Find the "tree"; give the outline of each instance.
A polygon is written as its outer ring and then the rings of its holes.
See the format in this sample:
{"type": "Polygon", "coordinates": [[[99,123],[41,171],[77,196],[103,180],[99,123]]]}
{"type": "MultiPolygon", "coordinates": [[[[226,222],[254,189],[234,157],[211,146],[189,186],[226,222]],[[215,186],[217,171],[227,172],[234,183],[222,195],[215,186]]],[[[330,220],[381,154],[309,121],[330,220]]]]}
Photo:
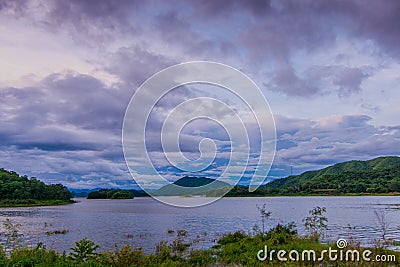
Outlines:
{"type": "Polygon", "coordinates": [[[85,261],[89,260],[87,259],[96,255],[95,251],[99,248],[99,245],[95,244],[93,241],[89,240],[86,237],[81,240],[77,242],[75,242],[75,247],[70,249],[74,252],[70,252],[70,258],[78,262],[85,261]]]}
{"type": "Polygon", "coordinates": [[[265,226],[266,222],[269,218],[271,216],[271,212],[269,211],[267,211],[267,207],[265,203],[261,206],[261,207],[257,205],[257,208],[260,214],[262,225],[262,234],[265,234],[265,226]]]}
{"type": "Polygon", "coordinates": [[[309,232],[309,236],[314,239],[317,240],[323,235],[325,230],[327,230],[327,225],[328,219],[324,215],[325,211],[326,213],[326,209],[327,208],[318,206],[313,208],[313,209],[309,211],[309,216],[303,219],[303,222],[307,231],[309,232]]]}

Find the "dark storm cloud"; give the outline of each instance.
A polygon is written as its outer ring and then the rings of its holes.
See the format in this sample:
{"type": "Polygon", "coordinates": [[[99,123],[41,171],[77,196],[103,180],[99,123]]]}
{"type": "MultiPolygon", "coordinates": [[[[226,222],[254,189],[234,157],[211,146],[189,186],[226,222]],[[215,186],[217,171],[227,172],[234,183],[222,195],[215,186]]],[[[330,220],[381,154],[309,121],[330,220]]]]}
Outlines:
{"type": "Polygon", "coordinates": [[[53,74],[46,77],[42,83],[52,102],[55,113],[53,119],[61,123],[70,123],[84,129],[99,129],[113,132],[118,131],[122,126],[122,121],[125,108],[129,101],[129,99],[124,98],[124,93],[117,87],[107,87],[100,81],[92,76],[79,74],[53,74]]]}
{"type": "Polygon", "coordinates": [[[251,1],[241,0],[221,0],[219,1],[203,1],[199,2],[195,1],[191,3],[192,7],[195,11],[203,16],[208,18],[214,16],[219,16],[223,15],[238,11],[238,10],[243,11],[243,10],[248,11],[253,15],[260,16],[266,14],[270,8],[270,2],[272,1],[266,0],[255,0],[251,1]]]}
{"type": "Polygon", "coordinates": [[[177,63],[173,60],[161,54],[153,53],[140,46],[134,46],[132,47],[121,47],[117,52],[112,55],[111,59],[106,68],[110,73],[117,75],[121,78],[121,80],[131,86],[131,90],[134,90],[149,77],[155,73],[165,68],[177,63]]]}
{"type": "Polygon", "coordinates": [[[312,10],[318,13],[324,14],[337,18],[337,23],[351,34],[353,34],[359,37],[372,40],[381,47],[384,52],[397,58],[400,58],[400,49],[399,45],[400,41],[400,2],[395,0],[375,1],[369,1],[367,2],[360,0],[354,1],[315,1],[312,10]]]}
{"type": "Polygon", "coordinates": [[[94,0],[81,1],[77,0],[66,1],[48,0],[40,1],[21,0],[15,1],[2,0],[3,4],[0,0],[0,12],[19,18],[31,18],[33,23],[38,26],[43,28],[47,31],[56,32],[67,32],[70,37],[79,44],[89,46],[94,48],[98,48],[114,39],[116,34],[133,34],[141,31],[141,26],[137,23],[131,23],[129,20],[132,11],[139,14],[143,5],[142,1],[128,0],[115,1],[109,0],[94,1],[94,0]]]}
{"type": "MultiPolygon", "coordinates": [[[[106,65],[106,69],[128,81],[135,79],[144,80],[155,68],[151,66],[163,67],[184,60],[221,60],[227,63],[233,63],[232,58],[242,58],[243,53],[247,56],[243,63],[250,69],[263,73],[262,66],[266,64],[271,69],[265,77],[266,89],[281,92],[288,95],[305,96],[320,95],[329,92],[333,92],[340,96],[362,91],[361,83],[367,76],[363,70],[347,66],[351,73],[343,72],[327,77],[335,88],[329,90],[312,80],[319,72],[314,68],[309,68],[308,72],[316,71],[315,75],[301,73],[293,63],[293,58],[298,51],[309,53],[328,51],[342,38],[358,41],[363,40],[372,42],[379,49],[376,53],[389,55],[399,59],[400,55],[400,2],[394,0],[365,2],[356,0],[352,1],[253,1],[235,0],[188,2],[176,1],[166,4],[155,1],[75,1],[43,1],[35,5],[44,15],[36,23],[50,27],[55,30],[64,30],[80,43],[93,42],[89,45],[97,48],[108,42],[112,42],[116,36],[128,35],[135,39],[135,43],[118,49],[106,65]],[[137,71],[143,73],[129,73],[128,67],[120,66],[120,60],[126,57],[133,57],[122,61],[140,66],[137,71]],[[150,49],[153,38],[158,38],[159,50],[150,49]],[[144,57],[150,59],[150,66],[145,66],[147,60],[139,61],[144,57]],[[150,40],[144,36],[153,36],[150,40]]],[[[3,9],[20,10],[16,13],[32,17],[24,0],[19,4],[14,4],[10,1],[2,1],[0,5],[3,9]]],[[[326,65],[319,68],[331,68],[334,66],[326,65]]]]}
{"type": "Polygon", "coordinates": [[[362,82],[364,78],[368,77],[369,75],[364,72],[361,69],[357,68],[342,68],[342,69],[338,71],[335,75],[333,79],[333,84],[338,87],[339,95],[344,96],[348,95],[354,92],[358,92],[362,90],[361,85],[362,82]]]}
{"type": "Polygon", "coordinates": [[[395,0],[381,1],[370,1],[367,5],[365,1],[274,1],[268,16],[264,16],[255,22],[255,26],[247,31],[246,39],[249,43],[250,47],[259,48],[273,56],[276,51],[278,57],[289,52],[293,48],[303,48],[311,51],[324,45],[329,45],[330,42],[335,42],[335,38],[341,34],[345,34],[348,37],[363,38],[372,40],[382,48],[385,52],[394,54],[398,57],[400,38],[400,2],[395,0]],[[260,48],[264,46],[265,50],[260,48]]]}
{"type": "MultiPolygon", "coordinates": [[[[222,50],[220,46],[224,46],[224,43],[220,44],[218,40],[212,40],[195,32],[192,27],[190,19],[180,16],[177,11],[169,11],[167,12],[163,12],[156,16],[154,23],[154,31],[158,33],[165,44],[165,48],[169,48],[172,47],[179,50],[182,55],[191,55],[198,59],[204,58],[206,53],[209,57],[221,54],[222,50]]],[[[225,49],[233,48],[234,44],[225,44],[225,49]]]]}
{"type": "Polygon", "coordinates": [[[117,18],[122,16],[120,15],[126,15],[127,9],[139,9],[142,1],[128,0],[118,0],[120,1],[106,0],[99,1],[93,0],[87,0],[83,1],[75,0],[68,1],[53,1],[53,10],[55,17],[62,19],[68,19],[72,16],[79,16],[91,18],[102,18],[112,17],[117,18]]]}
{"type": "Polygon", "coordinates": [[[290,1],[277,1],[271,10],[268,15],[257,18],[253,23],[249,23],[249,27],[244,30],[240,37],[240,42],[247,48],[249,55],[253,61],[268,60],[273,60],[278,67],[290,63],[290,58],[294,50],[302,48],[310,51],[334,41],[336,34],[332,22],[319,14],[314,14],[307,5],[303,5],[299,1],[296,7],[290,1]]]}
{"type": "MultiPolygon", "coordinates": [[[[244,30],[243,38],[249,47],[249,53],[261,51],[259,56],[268,55],[274,55],[279,57],[289,52],[292,47],[304,48],[310,50],[335,41],[336,36],[341,33],[353,34],[357,37],[372,39],[386,51],[398,55],[400,49],[398,45],[400,40],[400,2],[393,0],[364,2],[359,0],[349,1],[338,0],[334,1],[255,1],[233,0],[190,2],[175,1],[167,5],[154,1],[113,1],[109,0],[95,1],[42,1],[35,6],[45,6],[42,11],[46,14],[47,22],[61,28],[70,23],[78,26],[73,30],[85,32],[85,28],[96,27],[91,20],[115,30],[121,27],[133,27],[138,23],[136,18],[142,18],[141,11],[151,12],[156,20],[153,30],[159,29],[164,34],[172,36],[180,36],[179,31],[188,31],[194,23],[205,23],[215,19],[215,22],[229,23],[223,20],[223,16],[239,17],[245,11],[250,11],[250,16],[244,21],[247,25],[239,30],[244,30]]],[[[27,9],[26,1],[12,1],[2,0],[0,4],[1,9],[27,9]]],[[[29,15],[29,10],[25,10],[25,15],[29,15]]],[[[216,24],[216,30],[222,26],[216,24]]]]}
{"type": "Polygon", "coordinates": [[[355,68],[338,65],[326,66],[315,66],[307,69],[303,77],[298,77],[293,68],[289,65],[275,71],[270,82],[264,84],[267,89],[274,91],[286,93],[287,95],[305,96],[321,95],[334,92],[339,96],[347,96],[353,93],[361,92],[362,88],[361,85],[364,79],[369,78],[371,71],[367,68],[355,68]]]}
{"type": "Polygon", "coordinates": [[[61,182],[71,188],[80,188],[115,187],[119,184],[126,188],[131,188],[135,186],[134,182],[131,178],[122,159],[116,160],[109,160],[101,157],[100,152],[79,150],[75,151],[46,151],[38,149],[20,149],[14,146],[0,146],[0,156],[3,166],[11,170],[17,170],[19,173],[37,177],[49,183],[59,183],[61,182]]]}
{"type": "Polygon", "coordinates": [[[76,33],[76,36],[84,37],[86,35],[92,36],[99,40],[105,41],[113,35],[117,33],[124,33],[129,32],[133,33],[139,30],[140,27],[129,22],[129,15],[131,11],[140,12],[141,6],[142,6],[141,1],[116,1],[108,0],[96,1],[92,0],[84,1],[75,0],[71,1],[53,1],[49,3],[50,9],[47,17],[48,21],[46,21],[55,27],[71,27],[71,33],[76,33]]]}
{"type": "Polygon", "coordinates": [[[48,76],[35,87],[1,89],[2,104],[0,108],[2,115],[0,119],[0,133],[7,137],[1,140],[3,144],[8,140],[9,144],[18,145],[25,148],[32,147],[39,147],[46,150],[69,149],[75,150],[80,149],[97,149],[111,142],[103,139],[110,135],[120,134],[124,112],[128,100],[121,98],[117,88],[109,88],[91,76],[71,73],[63,74],[56,73],[48,76]]]}
{"type": "Polygon", "coordinates": [[[99,186],[112,187],[119,185],[130,187],[135,186],[124,164],[121,141],[121,127],[126,106],[129,100],[117,87],[108,87],[100,81],[92,76],[69,72],[64,74],[56,73],[49,75],[33,87],[13,88],[0,88],[0,111],[1,115],[0,120],[0,157],[3,166],[27,175],[39,177],[48,182],[59,182],[63,180],[66,185],[73,188],[84,187],[94,188],[99,186]]]}
{"type": "Polygon", "coordinates": [[[0,11],[11,10],[15,11],[19,13],[24,11],[26,7],[26,4],[30,1],[26,0],[0,0],[0,11]]]}
{"type": "Polygon", "coordinates": [[[240,34],[240,41],[246,48],[253,63],[256,67],[261,67],[265,62],[271,66],[273,70],[269,75],[273,77],[266,87],[271,90],[282,92],[289,95],[309,96],[324,93],[324,87],[316,84],[315,79],[319,79],[321,72],[333,71],[330,77],[325,72],[324,77],[329,78],[340,96],[360,91],[362,80],[368,76],[365,71],[357,68],[342,67],[342,70],[333,70],[336,66],[319,66],[320,70],[313,68],[308,69],[309,74],[301,75],[292,63],[294,54],[299,51],[305,51],[309,53],[327,51],[336,44],[339,37],[344,36],[355,41],[363,40],[372,42],[380,49],[380,53],[395,56],[399,61],[400,25],[400,3],[396,1],[377,1],[367,4],[363,1],[275,1],[272,5],[269,14],[256,19],[254,24],[240,34]]]}

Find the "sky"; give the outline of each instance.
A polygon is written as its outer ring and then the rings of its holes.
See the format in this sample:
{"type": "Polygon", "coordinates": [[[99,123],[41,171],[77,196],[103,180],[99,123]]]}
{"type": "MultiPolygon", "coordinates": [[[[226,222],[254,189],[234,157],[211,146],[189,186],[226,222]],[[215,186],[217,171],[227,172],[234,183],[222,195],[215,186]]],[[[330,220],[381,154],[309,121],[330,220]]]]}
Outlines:
{"type": "MultiPolygon", "coordinates": [[[[40,179],[49,183],[62,183],[71,188],[119,187],[134,188],[135,184],[125,163],[122,146],[122,128],[125,112],[130,100],[140,85],[155,73],[174,64],[191,61],[212,61],[229,65],[248,75],[259,87],[268,101],[275,120],[277,149],[269,178],[274,179],[289,175],[291,166],[294,174],[349,160],[365,160],[380,156],[399,155],[400,137],[400,2],[395,0],[269,1],[222,0],[218,1],[110,1],[0,0],[0,167],[40,179]]],[[[172,181],[187,173],[178,171],[159,159],[163,152],[156,140],[162,120],[175,106],[193,97],[210,96],[224,100],[242,115],[246,113],[245,107],[221,88],[202,85],[178,87],[159,102],[150,117],[146,134],[149,140],[146,144],[159,171],[172,181]]],[[[230,146],[226,131],[216,123],[204,120],[197,120],[183,130],[180,143],[184,155],[192,160],[199,156],[199,141],[205,137],[214,139],[219,153],[213,165],[200,174],[207,176],[217,177],[227,162],[226,149],[230,146]]],[[[258,134],[249,122],[249,137],[258,134]]],[[[207,111],[218,113],[218,109],[210,106],[207,111]]]]}

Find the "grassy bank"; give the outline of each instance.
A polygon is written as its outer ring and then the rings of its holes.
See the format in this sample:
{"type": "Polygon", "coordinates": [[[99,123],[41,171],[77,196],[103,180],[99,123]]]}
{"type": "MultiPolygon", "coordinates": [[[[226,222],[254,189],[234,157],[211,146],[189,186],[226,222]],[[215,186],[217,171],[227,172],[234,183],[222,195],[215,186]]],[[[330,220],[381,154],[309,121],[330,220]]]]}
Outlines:
{"type": "MultiPolygon", "coordinates": [[[[264,234],[251,235],[240,232],[229,234],[221,238],[216,246],[207,250],[189,250],[187,245],[179,238],[170,244],[160,243],[153,254],[147,255],[141,249],[128,246],[110,251],[95,252],[100,248],[90,240],[84,239],[76,243],[70,254],[57,252],[39,245],[35,248],[14,248],[8,257],[1,249],[0,254],[0,266],[100,266],[224,266],[348,266],[397,266],[400,262],[400,253],[379,247],[370,248],[371,253],[368,253],[368,261],[361,256],[368,249],[359,247],[356,242],[350,244],[343,250],[338,248],[336,244],[321,244],[317,239],[310,237],[300,237],[290,225],[279,225],[264,234]],[[359,251],[360,259],[349,257],[345,262],[345,256],[340,260],[340,250],[345,255],[354,250],[359,251]],[[336,250],[337,260],[331,260],[326,253],[324,259],[318,260],[324,251],[336,250]],[[273,255],[261,261],[256,257],[262,249],[261,256],[264,256],[265,245],[269,252],[274,251],[273,255]],[[294,250],[298,252],[299,262],[289,259],[289,252],[294,250]],[[278,258],[278,250],[286,251],[286,262],[278,258]],[[379,263],[375,261],[377,255],[385,255],[387,261],[379,263]],[[311,250],[315,251],[316,257],[308,254],[311,250]],[[301,255],[305,255],[303,261],[301,255]],[[389,259],[389,255],[394,258],[389,259]]],[[[292,257],[296,258],[296,254],[292,253],[292,257]]]]}
{"type": "Polygon", "coordinates": [[[10,199],[8,200],[1,200],[0,203],[0,207],[22,207],[43,206],[48,206],[65,205],[75,203],[75,201],[73,200],[46,200],[26,199],[18,199],[14,200],[10,199]]]}

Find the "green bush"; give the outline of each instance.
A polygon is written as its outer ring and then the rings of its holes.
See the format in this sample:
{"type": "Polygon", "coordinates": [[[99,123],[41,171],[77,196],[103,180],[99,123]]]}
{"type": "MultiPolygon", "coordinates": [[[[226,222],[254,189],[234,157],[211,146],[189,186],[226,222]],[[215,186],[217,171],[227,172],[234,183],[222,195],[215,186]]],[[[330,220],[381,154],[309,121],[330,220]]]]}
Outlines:
{"type": "Polygon", "coordinates": [[[236,232],[232,234],[230,233],[225,235],[220,239],[218,240],[218,244],[221,245],[225,245],[231,243],[236,243],[243,239],[247,237],[247,236],[244,232],[240,231],[236,231],[236,232]]]}
{"type": "Polygon", "coordinates": [[[294,240],[295,237],[297,237],[297,230],[295,230],[295,226],[294,223],[292,223],[285,225],[279,224],[275,227],[270,230],[266,235],[266,239],[272,244],[275,245],[286,244],[294,240]]]}
{"type": "Polygon", "coordinates": [[[4,266],[23,267],[33,266],[37,267],[58,266],[69,266],[68,261],[60,256],[57,252],[53,250],[39,249],[22,248],[11,251],[10,258],[4,266]]]}
{"type": "Polygon", "coordinates": [[[96,254],[95,252],[99,247],[98,245],[93,242],[94,241],[88,240],[86,237],[81,240],[77,242],[75,242],[75,247],[70,249],[73,251],[70,255],[71,259],[78,262],[86,262],[89,258],[93,258],[96,254]]]}
{"type": "Polygon", "coordinates": [[[111,251],[107,252],[100,252],[94,260],[101,266],[116,266],[114,267],[121,266],[148,266],[150,262],[149,262],[147,257],[144,254],[142,249],[137,249],[133,247],[129,246],[125,246],[120,250],[111,251]]]}
{"type": "Polygon", "coordinates": [[[5,266],[7,261],[7,258],[4,250],[3,247],[0,246],[0,266],[5,266]]]}
{"type": "MultiPolygon", "coordinates": [[[[227,235],[219,241],[219,247],[205,250],[193,250],[185,255],[175,255],[166,242],[162,242],[158,245],[154,254],[147,255],[140,249],[128,246],[123,247],[119,250],[107,251],[95,253],[98,246],[91,241],[86,239],[76,242],[76,247],[68,257],[65,252],[61,254],[51,249],[49,250],[39,245],[35,248],[15,248],[8,257],[0,247],[0,267],[103,267],[152,266],[156,267],[161,266],[279,266],[315,266],[316,262],[293,262],[289,261],[284,264],[276,259],[276,253],[272,261],[268,260],[262,262],[257,259],[257,253],[267,245],[269,251],[282,249],[288,251],[295,249],[300,252],[312,249],[318,253],[331,247],[335,248],[335,244],[322,244],[311,238],[298,236],[292,224],[286,225],[279,224],[264,235],[260,234],[253,236],[239,232],[227,235]]],[[[323,262],[318,262],[319,266],[387,266],[388,263],[366,262],[342,262],[332,263],[327,259],[323,262]]],[[[400,253],[379,248],[372,248],[374,254],[388,255],[392,254],[396,256],[396,262],[391,262],[392,266],[398,266],[400,262],[400,253]]]]}

